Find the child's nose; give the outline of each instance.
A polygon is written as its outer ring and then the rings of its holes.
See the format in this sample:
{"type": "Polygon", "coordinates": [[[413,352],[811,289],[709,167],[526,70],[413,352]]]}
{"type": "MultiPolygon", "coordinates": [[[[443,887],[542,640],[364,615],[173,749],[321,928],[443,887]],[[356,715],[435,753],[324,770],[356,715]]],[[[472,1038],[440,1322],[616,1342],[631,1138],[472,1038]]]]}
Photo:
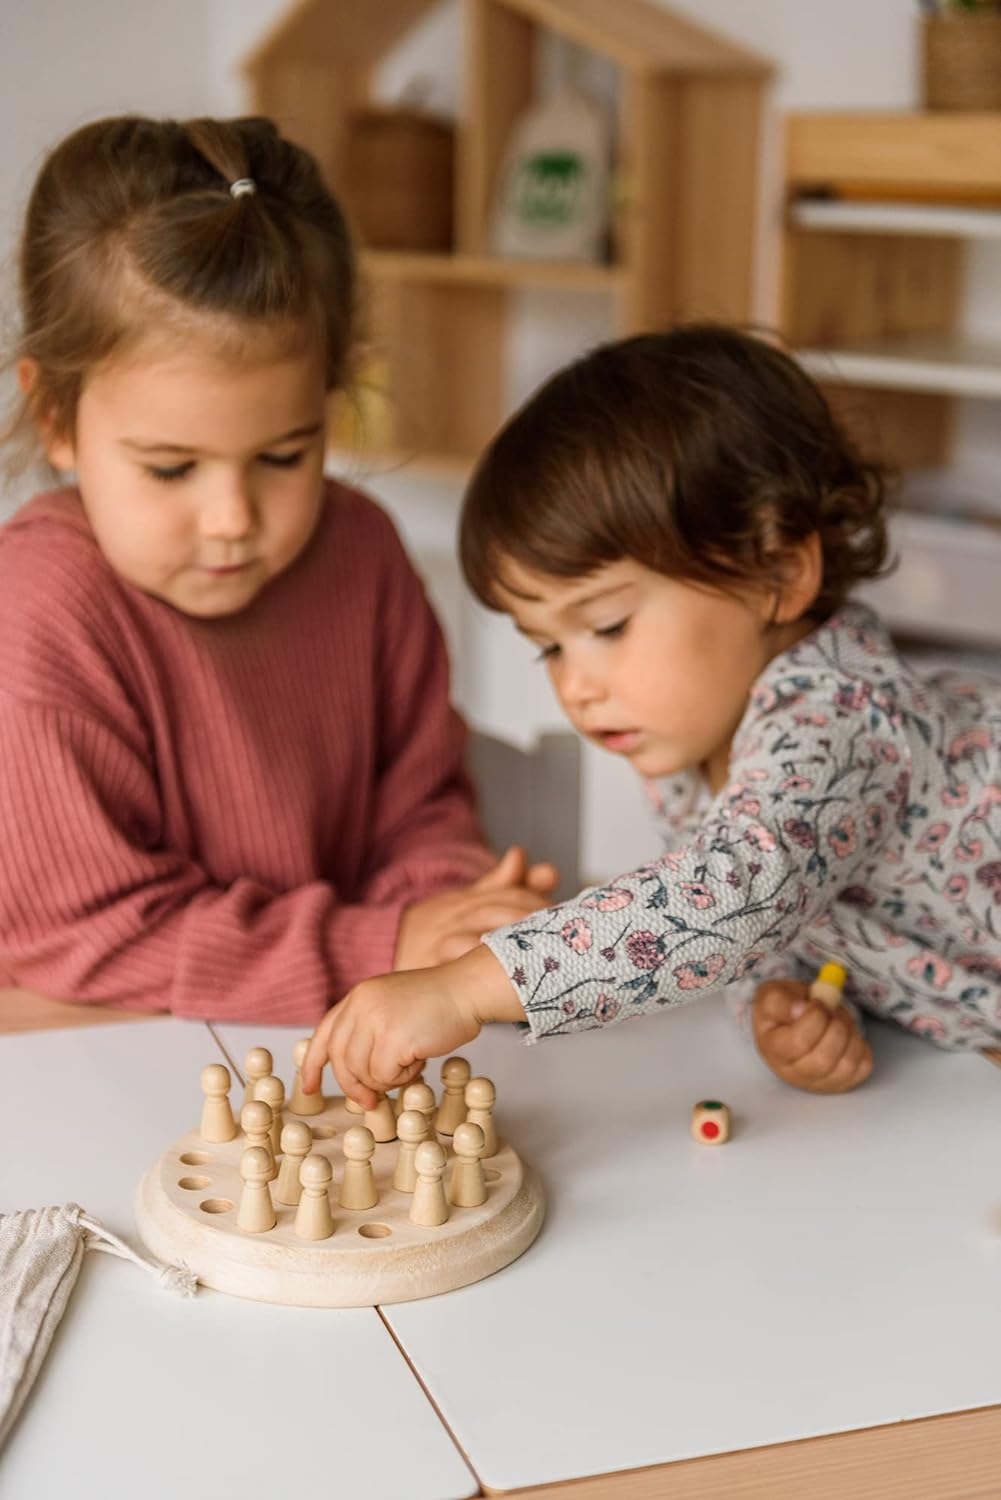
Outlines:
{"type": "Polygon", "coordinates": [[[245,536],[253,529],[255,512],[253,498],[245,484],[239,480],[233,480],[218,487],[204,507],[201,518],[203,534],[207,537],[226,540],[236,540],[245,536]]]}
{"type": "Polygon", "coordinates": [[[559,691],[564,704],[571,709],[581,709],[601,700],[604,690],[599,678],[593,671],[581,664],[572,665],[568,663],[565,667],[559,682],[559,691]]]}

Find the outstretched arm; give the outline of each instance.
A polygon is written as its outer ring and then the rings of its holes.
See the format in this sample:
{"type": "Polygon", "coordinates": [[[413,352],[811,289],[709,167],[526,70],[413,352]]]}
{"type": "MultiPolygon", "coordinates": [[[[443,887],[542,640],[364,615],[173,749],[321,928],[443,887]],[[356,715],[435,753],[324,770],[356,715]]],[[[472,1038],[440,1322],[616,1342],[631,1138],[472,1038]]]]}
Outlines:
{"type": "Polygon", "coordinates": [[[328,1060],[342,1089],[366,1109],[374,1106],[376,1094],[411,1081],[421,1070],[425,1061],[472,1042],[485,1022],[525,1020],[524,1010],[504,970],[486,947],[480,945],[464,956],[442,966],[370,979],[357,986],[325,1017],[311,1039],[303,1067],[303,1085],[308,1093],[318,1089],[323,1068],[328,1060]]]}

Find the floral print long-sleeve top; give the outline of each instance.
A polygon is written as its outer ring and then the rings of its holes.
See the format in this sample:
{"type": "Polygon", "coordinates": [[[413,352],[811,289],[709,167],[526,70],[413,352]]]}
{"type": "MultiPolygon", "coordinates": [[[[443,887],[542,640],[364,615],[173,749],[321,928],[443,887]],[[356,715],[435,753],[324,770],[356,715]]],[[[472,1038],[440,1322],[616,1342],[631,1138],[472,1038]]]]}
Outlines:
{"type": "Polygon", "coordinates": [[[606,1025],[723,988],[750,990],[765,976],[812,977],[819,962],[835,958],[850,971],[848,995],[864,1009],[891,1019],[944,1047],[969,1050],[1001,1043],[1001,682],[970,673],[921,678],[902,659],[872,611],[851,602],[810,635],[773,660],[758,679],[732,745],[728,786],[694,812],[696,773],[673,779],[662,811],[678,846],[651,863],[489,935],[485,941],[507,972],[524,1006],[532,1039],[606,1025]]]}

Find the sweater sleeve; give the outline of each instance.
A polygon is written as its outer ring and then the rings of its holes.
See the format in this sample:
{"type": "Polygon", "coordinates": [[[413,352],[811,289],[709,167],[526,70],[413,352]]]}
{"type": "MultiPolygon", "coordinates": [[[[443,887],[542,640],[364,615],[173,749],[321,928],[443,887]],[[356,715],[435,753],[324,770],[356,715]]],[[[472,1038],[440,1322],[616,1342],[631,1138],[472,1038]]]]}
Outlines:
{"type": "Polygon", "coordinates": [[[0,926],[3,966],[17,983],[63,999],[154,1011],[167,1010],[184,1017],[314,1025],[349,979],[387,967],[399,913],[391,906],[340,904],[333,885],[318,880],[281,894],[248,877],[221,888],[185,855],[156,847],[161,813],[154,777],[142,755],[108,723],[70,710],[20,702],[0,692],[0,739],[3,745],[3,773],[0,777],[0,926]]]}
{"type": "Polygon", "coordinates": [[[781,705],[759,713],[735,744],[730,784],[714,801],[687,845],[602,887],[489,935],[486,941],[518,991],[534,1038],[598,1026],[697,998],[701,992],[727,986],[756,971],[763,960],[790,947],[800,929],[818,918],[873,860],[892,832],[892,815],[907,818],[909,774],[907,739],[895,709],[867,690],[838,703],[822,696],[784,711],[781,705]]]}
{"type": "Polygon", "coordinates": [[[463,765],[467,730],[449,700],[449,663],[443,636],[418,577],[392,531],[378,657],[377,709],[379,720],[376,809],[365,866],[361,899],[367,903],[405,905],[448,887],[465,884],[482,874],[493,861],[479,828],[472,785],[463,765]]]}

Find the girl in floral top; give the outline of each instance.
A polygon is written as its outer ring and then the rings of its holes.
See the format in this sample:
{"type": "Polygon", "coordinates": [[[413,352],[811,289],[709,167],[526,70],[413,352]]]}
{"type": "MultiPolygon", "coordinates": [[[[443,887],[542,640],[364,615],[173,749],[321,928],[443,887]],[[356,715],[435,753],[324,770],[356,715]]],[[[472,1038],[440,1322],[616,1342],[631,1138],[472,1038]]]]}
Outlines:
{"type": "Polygon", "coordinates": [[[845,1091],[866,1079],[873,1061],[852,1006],[829,1011],[806,994],[819,960],[834,958],[847,965],[851,999],[948,1049],[987,1048],[1001,1039],[1001,684],[967,674],[923,681],[901,658],[875,614],[845,599],[853,583],[879,573],[886,553],[883,474],[855,454],[816,387],[788,357],[759,340],[715,326],[695,326],[603,346],[551,379],[505,427],[482,459],[466,497],[460,545],[470,586],[535,642],[569,721],[654,783],[673,846],[660,859],[496,932],[452,964],[365,981],[325,1017],[308,1054],[312,1087],[326,1058],[358,1102],[415,1074],[423,1060],[468,1042],[489,1019],[526,1021],[533,1039],[599,1027],[726,988],[751,1006],[755,1040],[768,1065],[788,1083],[821,1092],[845,1091]]]}

